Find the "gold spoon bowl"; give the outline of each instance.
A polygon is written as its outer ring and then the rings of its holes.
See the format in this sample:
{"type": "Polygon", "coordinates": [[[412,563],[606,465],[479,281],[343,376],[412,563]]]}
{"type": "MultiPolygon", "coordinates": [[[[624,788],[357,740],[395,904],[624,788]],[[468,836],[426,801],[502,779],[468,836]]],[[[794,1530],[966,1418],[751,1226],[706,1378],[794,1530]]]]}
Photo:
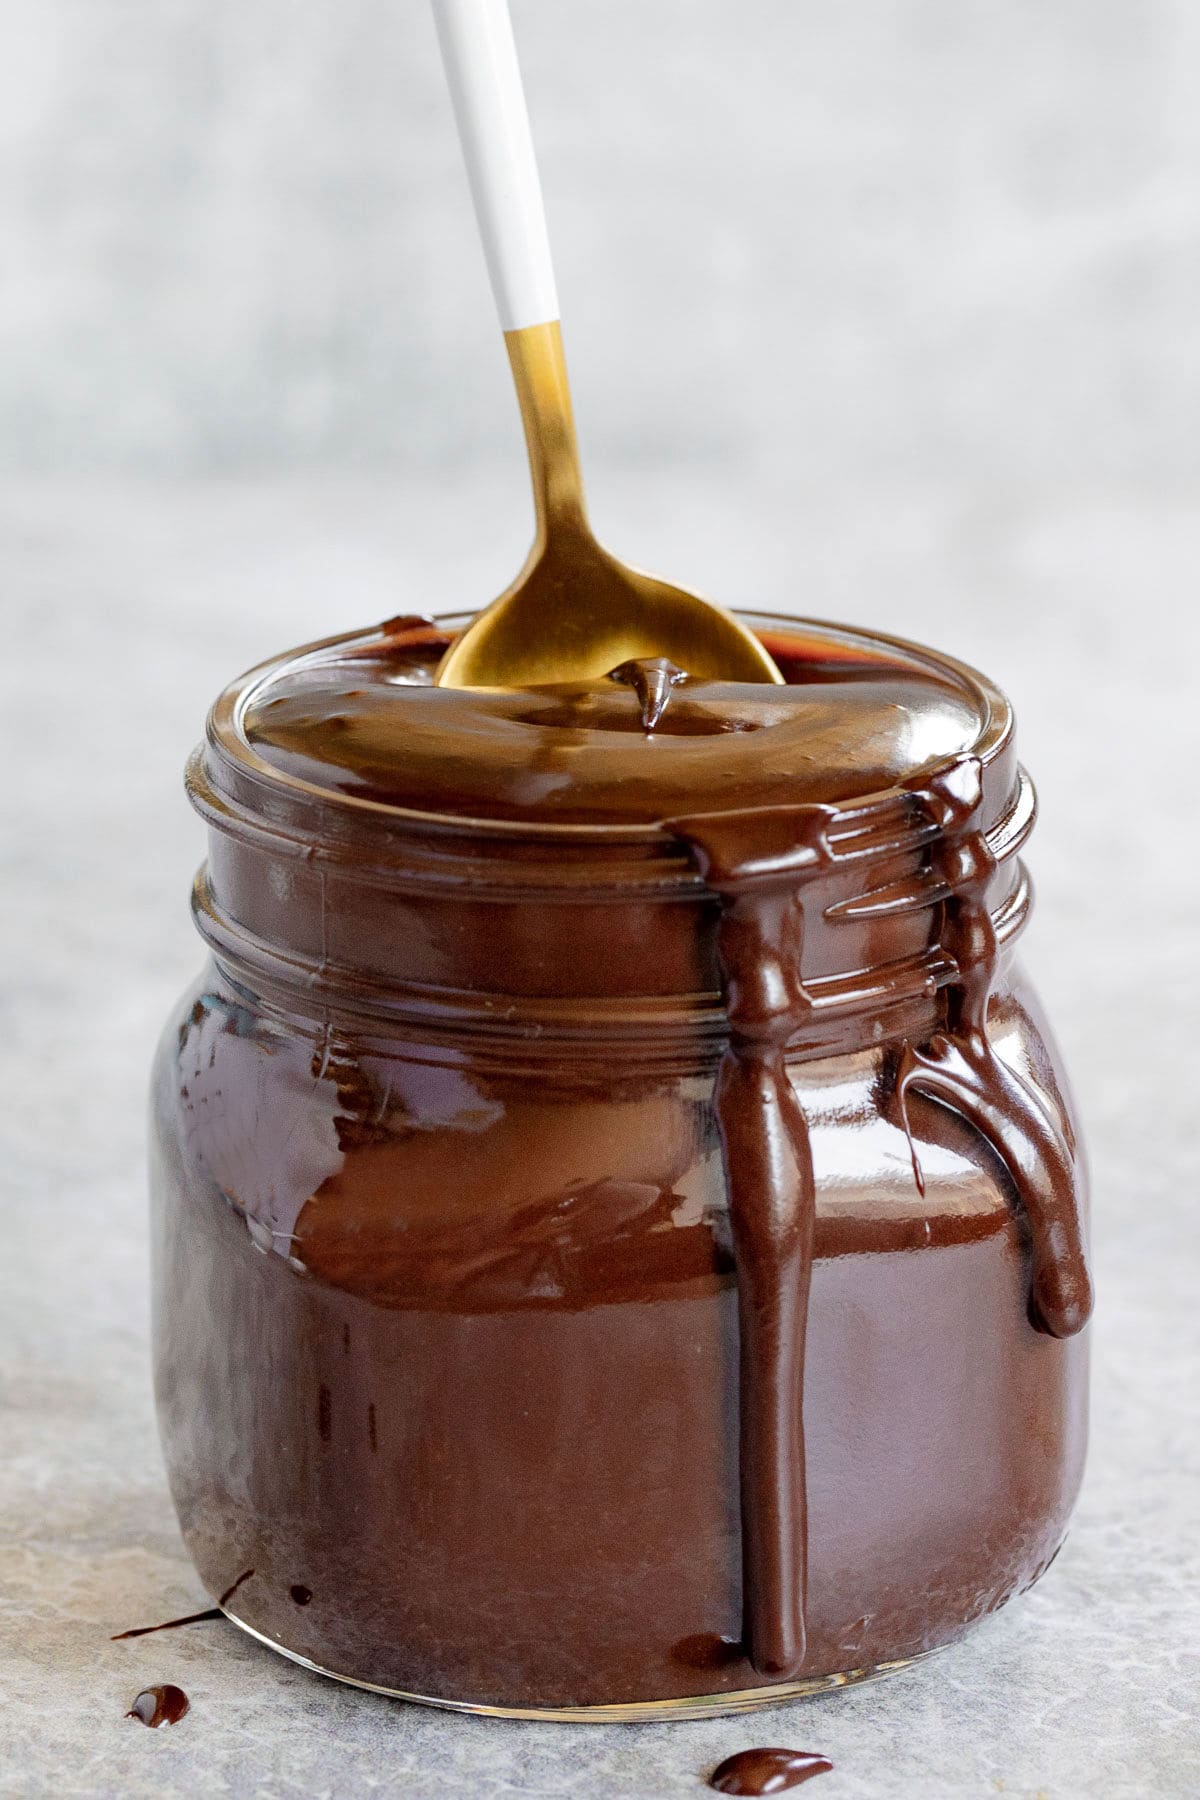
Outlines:
{"type": "Polygon", "coordinates": [[[782,683],[782,675],[758,639],[730,613],[695,594],[624,564],[597,542],[588,524],[559,322],[554,320],[504,333],[528,447],[536,514],[536,539],[520,575],[453,643],[436,671],[437,685],[468,688],[521,687],[598,680],[626,663],[662,658],[694,677],[732,681],[782,683]]]}

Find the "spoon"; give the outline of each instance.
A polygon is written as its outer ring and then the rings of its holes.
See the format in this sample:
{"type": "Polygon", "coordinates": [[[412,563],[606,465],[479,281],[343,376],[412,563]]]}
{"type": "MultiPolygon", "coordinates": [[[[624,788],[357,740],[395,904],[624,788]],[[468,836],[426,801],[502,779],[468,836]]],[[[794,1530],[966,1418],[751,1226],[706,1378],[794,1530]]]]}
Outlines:
{"type": "Polygon", "coordinates": [[[735,681],[780,683],[783,678],[765,648],[731,614],[694,594],[627,566],[598,544],[587,521],[541,190],[506,0],[433,0],[435,18],[485,254],[520,404],[533,487],[537,535],[527,560],[516,580],[454,641],[435,673],[438,685],[458,687],[519,687],[594,681],[628,663],[662,659],[693,676],[735,681]]]}

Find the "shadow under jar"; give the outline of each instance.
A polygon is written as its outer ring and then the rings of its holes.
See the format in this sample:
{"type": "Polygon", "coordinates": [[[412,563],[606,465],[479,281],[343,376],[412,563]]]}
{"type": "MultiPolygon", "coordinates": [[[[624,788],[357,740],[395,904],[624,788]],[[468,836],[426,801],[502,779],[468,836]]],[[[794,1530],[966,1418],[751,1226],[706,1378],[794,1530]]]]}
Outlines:
{"type": "Polygon", "coordinates": [[[582,690],[469,693],[429,685],[456,621],[401,620],[266,663],[221,696],[189,771],[189,791],[211,834],[193,905],[212,960],[163,1038],[154,1069],[152,1166],[156,1381],[163,1441],[182,1532],[202,1578],[240,1625],[292,1656],[347,1679],[455,1707],[589,1717],[721,1712],[856,1679],[931,1651],[1038,1579],[1062,1542],[1085,1454],[1088,1287],[1081,1226],[1083,1171],[1054,1043],[1011,953],[1031,903],[1019,852],[1035,812],[1003,695],[963,665],[910,644],[832,626],[751,619],[788,678],[785,689],[683,682],[643,667],[582,690]]]}

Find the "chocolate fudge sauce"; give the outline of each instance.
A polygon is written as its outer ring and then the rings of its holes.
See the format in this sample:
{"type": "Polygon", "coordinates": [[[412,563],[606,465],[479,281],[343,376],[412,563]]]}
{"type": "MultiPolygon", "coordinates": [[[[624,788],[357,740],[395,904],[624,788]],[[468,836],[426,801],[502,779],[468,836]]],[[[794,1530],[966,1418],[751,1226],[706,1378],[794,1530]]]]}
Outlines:
{"type": "Polygon", "coordinates": [[[189,1710],[190,1704],[186,1693],[176,1685],[166,1684],[147,1689],[139,1693],[126,1717],[136,1719],[148,1727],[155,1728],[178,1723],[189,1710]]]}
{"type": "MultiPolygon", "coordinates": [[[[981,824],[982,783],[978,760],[963,756],[910,788],[942,834],[934,855],[936,873],[946,890],[942,943],[955,964],[943,1025],[924,1048],[906,1041],[897,1074],[897,1096],[906,1121],[908,1095],[921,1091],[968,1119],[997,1154],[1015,1188],[1033,1244],[1032,1306],[1039,1324],[1060,1339],[1080,1331],[1091,1314],[1092,1296],[1076,1193],[1075,1145],[1069,1121],[1055,1122],[1025,1082],[999,1059],[987,1034],[988,1007],[997,967],[997,935],[985,898],[996,863],[981,824]]],[[[924,1187],[919,1161],[914,1151],[914,1173],[919,1189],[924,1187]]]]}
{"type": "Polygon", "coordinates": [[[807,1121],[788,1074],[786,1054],[808,1000],[800,978],[803,944],[803,886],[806,870],[827,860],[830,809],[813,805],[671,822],[669,829],[690,844],[706,882],[722,899],[718,946],[730,1035],[715,1088],[738,1280],[740,1463],[744,1639],[752,1666],[763,1675],[796,1676],[804,1663],[807,1532],[803,1397],[806,1324],[815,1229],[815,1193],[807,1121]]]}
{"type": "Polygon", "coordinates": [[[255,1572],[251,1569],[243,1572],[220,1596],[215,1606],[182,1616],[151,1626],[128,1629],[113,1635],[110,1641],[122,1641],[177,1628],[196,1623],[217,1620],[224,1616],[222,1610],[242,1585],[255,1572]]]}
{"type": "Polygon", "coordinates": [[[977,710],[962,690],[897,647],[868,658],[848,644],[823,655],[798,636],[783,652],[789,686],[696,681],[666,662],[626,663],[600,681],[576,687],[470,690],[431,685],[446,639],[425,621],[400,619],[376,637],[337,656],[300,660],[249,697],[238,723],[255,755],[273,769],[324,791],[432,815],[541,824],[648,825],[696,811],[732,813],[778,800],[845,800],[888,786],[934,751],[968,748],[978,730],[977,710]]]}
{"type": "Polygon", "coordinates": [[[826,1758],[816,1754],[776,1748],[753,1748],[735,1754],[724,1760],[709,1776],[709,1786],[720,1792],[733,1795],[758,1797],[782,1792],[800,1785],[818,1774],[831,1771],[834,1765],[826,1758]]]}
{"type": "Polygon", "coordinates": [[[246,1622],[322,1666],[408,1692],[511,1706],[632,1703],[850,1674],[924,1652],[1036,1577],[1060,1544],[1082,1454],[1081,1363],[1048,1347],[1080,1329],[1090,1309],[1073,1127],[1035,1011],[1001,964],[1029,897],[1014,856],[1033,814],[1001,698],[961,667],[906,646],[813,626],[764,634],[786,688],[694,681],[667,663],[627,665],[581,688],[468,691],[430,685],[446,636],[425,620],[403,620],[291,660],[221,702],[191,788],[215,835],[196,910],[218,964],[159,1058],[159,1395],[177,1502],[202,1574],[247,1552],[262,1569],[246,1622]],[[944,1363],[976,1346],[981,1366],[965,1381],[944,1363]]]}
{"type": "MultiPolygon", "coordinates": [[[[814,1236],[814,1189],[807,1124],[787,1071],[786,1053],[809,1001],[800,979],[805,887],[813,872],[828,867],[832,808],[808,805],[673,822],[667,827],[691,844],[706,882],[722,899],[718,946],[731,1037],[718,1074],[715,1101],[722,1139],[738,1272],[741,1357],[741,1486],[746,1640],[752,1665],[762,1674],[794,1677],[804,1664],[807,1536],[803,1418],[804,1342],[814,1236]]],[[[1024,1082],[997,1057],[986,1034],[987,1009],[997,964],[997,937],[984,897],[996,863],[977,820],[983,785],[977,759],[961,755],[911,792],[942,833],[935,870],[947,890],[943,944],[955,964],[943,1024],[925,1049],[904,1043],[895,1088],[905,1127],[909,1092],[923,1091],[968,1119],[1004,1164],[1016,1191],[1033,1246],[1033,1305],[1043,1328],[1062,1338],[1081,1330],[1091,1311],[1091,1293],[1076,1199],[1073,1145],[1024,1082]]],[[[919,1161],[913,1150],[914,1178],[923,1187],[919,1161]]]]}

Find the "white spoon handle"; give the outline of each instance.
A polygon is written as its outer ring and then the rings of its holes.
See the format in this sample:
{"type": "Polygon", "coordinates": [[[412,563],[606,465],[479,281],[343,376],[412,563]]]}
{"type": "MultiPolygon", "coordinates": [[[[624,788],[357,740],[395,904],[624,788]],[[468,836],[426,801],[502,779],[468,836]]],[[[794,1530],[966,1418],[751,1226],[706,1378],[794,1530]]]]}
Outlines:
{"type": "Polygon", "coordinates": [[[558,319],[559,311],[539,180],[507,0],[433,0],[434,14],[479,227],[502,329],[506,332],[558,319]]]}

